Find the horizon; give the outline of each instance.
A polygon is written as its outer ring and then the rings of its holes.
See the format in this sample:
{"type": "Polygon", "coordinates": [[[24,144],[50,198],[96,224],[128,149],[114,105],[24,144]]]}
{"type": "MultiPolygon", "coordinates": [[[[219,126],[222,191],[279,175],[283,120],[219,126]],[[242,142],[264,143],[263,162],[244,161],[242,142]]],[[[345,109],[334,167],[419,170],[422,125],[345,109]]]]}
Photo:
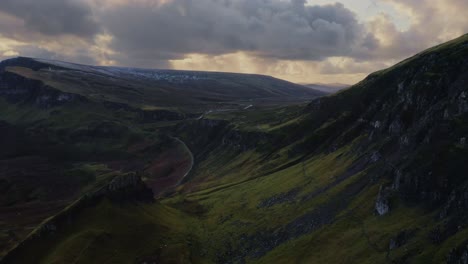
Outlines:
{"type": "Polygon", "coordinates": [[[468,18],[462,14],[468,7],[468,2],[457,0],[443,1],[363,0],[359,1],[343,0],[275,0],[261,1],[234,0],[222,2],[211,0],[192,1],[176,0],[70,0],[60,1],[7,0],[0,2],[0,60],[20,56],[56,60],[88,65],[177,70],[242,73],[266,75],[296,83],[340,83],[351,85],[363,79],[372,72],[386,68],[425,49],[468,33],[468,18]],[[50,16],[50,9],[61,15],[50,16]]]}
{"type": "Polygon", "coordinates": [[[238,74],[245,75],[257,75],[271,77],[281,80],[304,86],[311,85],[335,86],[351,86],[356,83],[341,83],[333,82],[329,83],[317,82],[313,83],[303,82],[294,82],[284,79],[279,78],[274,76],[260,73],[253,73],[233,72],[227,71],[205,70],[188,70],[182,69],[160,68],[153,68],[131,67],[123,65],[108,65],[90,64],[86,64],[77,62],[60,60],[54,59],[47,59],[35,57],[17,56],[16,57],[12,57],[1,60],[0,62],[5,60],[14,59],[19,59],[21,58],[54,62],[58,62],[62,63],[78,65],[82,66],[101,67],[118,68],[127,69],[125,68],[132,69],[164,71],[199,72],[218,73],[238,74]]]}

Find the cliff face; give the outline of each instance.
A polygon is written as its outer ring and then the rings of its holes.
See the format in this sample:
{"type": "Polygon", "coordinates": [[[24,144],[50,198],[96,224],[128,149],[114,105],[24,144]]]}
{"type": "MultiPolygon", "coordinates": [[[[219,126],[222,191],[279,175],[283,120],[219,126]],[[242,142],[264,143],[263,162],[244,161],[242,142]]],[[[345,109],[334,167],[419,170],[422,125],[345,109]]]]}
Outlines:
{"type": "Polygon", "coordinates": [[[3,69],[7,67],[13,66],[17,66],[29,68],[35,71],[37,71],[41,69],[57,69],[59,70],[64,68],[54,65],[52,65],[35,60],[30,58],[22,57],[17,57],[19,58],[14,58],[5,60],[1,62],[0,63],[0,69],[3,69]]]}
{"type": "MultiPolygon", "coordinates": [[[[304,112],[304,120],[283,129],[290,137],[289,142],[296,142],[291,149],[292,156],[304,160],[309,156],[331,155],[342,148],[353,146],[350,152],[364,162],[357,161],[346,169],[344,180],[363,172],[367,177],[366,182],[353,192],[341,192],[341,204],[362,195],[361,191],[372,186],[378,186],[377,191],[372,198],[373,212],[366,212],[384,221],[393,215],[404,206],[421,209],[432,215],[427,221],[438,223],[420,240],[437,248],[456,244],[466,231],[468,218],[467,193],[468,150],[466,139],[468,135],[468,34],[461,38],[417,55],[389,69],[375,73],[351,88],[335,95],[314,100],[304,112]]],[[[266,252],[273,251],[299,235],[305,235],[322,226],[332,226],[337,219],[333,210],[342,210],[332,203],[334,196],[330,196],[319,208],[324,209],[310,212],[276,229],[268,230],[243,237],[243,244],[218,256],[220,263],[234,259],[241,260],[247,257],[261,257],[266,252]],[[300,231],[290,228],[294,222],[303,227],[300,231]]],[[[387,252],[387,260],[402,263],[410,262],[419,253],[411,252],[394,258],[390,256],[409,240],[414,241],[415,234],[421,235],[421,226],[408,225],[389,238],[387,246],[372,242],[372,238],[364,229],[363,233],[371,247],[378,252],[387,252]]],[[[301,188],[275,195],[261,203],[262,207],[274,207],[277,200],[279,204],[295,204],[301,197],[301,188]]],[[[444,253],[449,263],[465,263],[465,243],[451,250],[450,256],[444,253]]],[[[315,199],[322,193],[339,184],[340,174],[333,183],[312,194],[315,199]]],[[[421,252],[428,249],[418,247],[421,252]]]]}
{"type": "Polygon", "coordinates": [[[414,202],[419,201],[430,207],[439,206],[450,201],[451,193],[468,183],[464,173],[468,168],[464,160],[468,153],[464,143],[468,133],[466,125],[468,121],[467,95],[468,91],[468,57],[461,54],[466,54],[466,42],[449,49],[422,54],[418,57],[389,71],[371,76],[363,85],[363,90],[369,85],[382,90],[382,95],[374,99],[360,117],[366,125],[366,130],[369,136],[369,144],[381,143],[380,147],[376,151],[383,156],[382,166],[386,166],[389,172],[388,176],[391,182],[386,190],[392,190],[408,202],[414,202]]]}
{"type": "Polygon", "coordinates": [[[75,94],[63,92],[43,84],[41,81],[29,79],[0,69],[0,97],[4,97],[9,103],[27,103],[40,108],[49,108],[63,105],[67,103],[87,100],[83,96],[75,94]]]}
{"type": "Polygon", "coordinates": [[[113,178],[108,185],[94,194],[92,194],[92,197],[101,198],[106,197],[115,202],[131,202],[133,201],[138,202],[154,202],[153,194],[150,188],[148,188],[142,180],[140,175],[132,173],[125,175],[120,175],[113,178]]]}
{"type": "MultiPolygon", "coordinates": [[[[0,97],[2,97],[8,102],[14,104],[22,103],[43,109],[48,109],[63,106],[67,104],[89,102],[89,99],[85,96],[78,94],[65,92],[45,84],[41,81],[28,78],[6,70],[9,64],[19,67],[32,67],[32,69],[37,69],[45,68],[46,64],[36,63],[32,63],[35,61],[24,59],[15,59],[12,64],[8,61],[0,63],[0,97]]],[[[139,122],[144,123],[152,123],[160,121],[171,121],[182,120],[198,116],[198,114],[186,114],[165,110],[145,110],[122,103],[118,103],[110,101],[102,100],[101,104],[110,110],[123,110],[132,113],[138,117],[139,122]]]]}
{"type": "Polygon", "coordinates": [[[352,88],[334,96],[317,99],[309,105],[310,124],[304,126],[317,129],[324,122],[333,122],[325,131],[308,141],[308,146],[322,147],[326,145],[336,148],[347,144],[359,136],[366,134],[368,139],[361,142],[360,150],[374,153],[375,158],[390,183],[382,188],[375,207],[380,214],[386,212],[387,208],[382,199],[393,192],[409,202],[422,202],[429,206],[439,206],[450,201],[451,193],[468,183],[465,174],[468,167],[464,161],[467,154],[466,141],[468,134],[467,124],[468,120],[468,39],[464,37],[455,41],[422,53],[391,68],[373,74],[352,88]]]}

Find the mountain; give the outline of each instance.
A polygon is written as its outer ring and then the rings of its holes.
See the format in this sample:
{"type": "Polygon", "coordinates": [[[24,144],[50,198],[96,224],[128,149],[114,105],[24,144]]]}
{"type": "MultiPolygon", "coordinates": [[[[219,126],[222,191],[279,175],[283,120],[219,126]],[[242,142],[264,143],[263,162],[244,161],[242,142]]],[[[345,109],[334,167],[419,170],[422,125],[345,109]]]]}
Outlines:
{"type": "Polygon", "coordinates": [[[153,108],[174,110],[182,112],[206,111],[212,109],[236,108],[252,104],[259,105],[282,102],[303,102],[324,94],[319,91],[308,89],[302,86],[268,76],[231,73],[211,72],[202,72],[167,70],[157,70],[115,67],[90,66],[49,60],[26,58],[21,57],[3,61],[0,65],[4,72],[34,80],[38,80],[43,84],[64,94],[84,97],[88,100],[111,103],[125,104],[137,108],[153,108]]]}
{"type": "Polygon", "coordinates": [[[302,84],[305,86],[313,89],[319,91],[329,94],[335,93],[345,89],[349,88],[351,85],[336,83],[328,84],[324,84],[318,83],[316,84],[302,84]]]}
{"type": "Polygon", "coordinates": [[[284,107],[306,102],[323,94],[298,85],[267,76],[223,73],[175,71],[89,66],[21,57],[0,62],[0,211],[0,257],[48,218],[59,213],[86,194],[99,191],[117,176],[127,175],[137,172],[139,180],[143,174],[146,182],[156,196],[176,186],[185,176],[193,165],[193,156],[183,141],[173,137],[172,131],[175,126],[221,112],[226,117],[231,111],[254,112],[280,106],[284,107]]]}
{"type": "MultiPolygon", "coordinates": [[[[5,247],[3,263],[357,263],[465,263],[467,254],[468,238],[468,145],[468,34],[457,39],[422,52],[390,68],[372,74],[357,84],[338,93],[314,99],[306,104],[271,100],[267,107],[241,107],[227,111],[207,111],[198,117],[205,101],[194,107],[185,107],[186,114],[197,116],[171,119],[152,117],[139,108],[139,101],[110,91],[112,87],[91,86],[94,92],[106,94],[102,98],[68,90],[68,86],[36,79],[35,65],[28,65],[29,73],[7,70],[0,73],[0,118],[1,122],[0,179],[0,241],[5,247]]],[[[57,76],[63,70],[50,68],[57,76]]]]}

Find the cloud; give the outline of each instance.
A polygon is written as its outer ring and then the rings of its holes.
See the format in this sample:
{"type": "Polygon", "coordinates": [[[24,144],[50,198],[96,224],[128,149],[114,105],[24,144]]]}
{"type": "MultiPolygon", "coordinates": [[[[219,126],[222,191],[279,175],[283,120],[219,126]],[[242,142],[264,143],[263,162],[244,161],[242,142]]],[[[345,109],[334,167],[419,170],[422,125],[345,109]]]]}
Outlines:
{"type": "Polygon", "coordinates": [[[379,43],[379,48],[367,53],[371,57],[383,59],[402,59],[430,47],[460,36],[468,32],[468,18],[465,13],[468,8],[468,1],[464,0],[447,0],[443,1],[423,0],[380,0],[394,6],[400,13],[405,14],[411,19],[411,23],[408,29],[400,31],[390,17],[384,13],[376,17],[368,23],[368,31],[373,33],[379,43]]]}
{"type": "MultiPolygon", "coordinates": [[[[355,14],[340,4],[320,6],[306,6],[303,0],[288,1],[274,0],[173,0],[157,5],[147,1],[135,1],[127,5],[120,4],[113,8],[107,8],[101,13],[103,26],[116,38],[111,48],[132,58],[142,59],[155,58],[168,60],[181,58],[190,53],[213,55],[227,54],[242,51],[258,57],[294,60],[321,60],[330,56],[352,56],[353,48],[369,40],[365,34],[363,25],[359,24],[355,14]]],[[[369,48],[375,47],[369,44],[369,48]]]]}
{"type": "Polygon", "coordinates": [[[93,53],[97,44],[95,40],[100,36],[102,29],[98,22],[95,18],[90,4],[82,0],[0,0],[0,42],[5,43],[4,45],[0,45],[0,59],[3,59],[15,56],[25,56],[42,58],[68,60],[84,63],[94,64],[99,63],[99,56],[93,53]]]}
{"type": "Polygon", "coordinates": [[[17,55],[57,59],[81,63],[145,67],[244,72],[269,74],[290,80],[308,82],[334,80],[347,83],[356,81],[371,72],[380,69],[429,47],[456,37],[468,31],[468,17],[464,14],[468,7],[468,0],[433,1],[429,0],[374,0],[376,9],[380,7],[382,12],[371,18],[357,9],[357,14],[347,7],[332,0],[126,0],[0,0],[0,59],[17,55]],[[403,28],[396,19],[406,17],[408,21],[403,28]]]}
{"type": "MultiPolygon", "coordinates": [[[[424,0],[381,0],[376,2],[391,4],[401,13],[407,15],[412,22],[408,30],[400,31],[395,22],[388,14],[383,12],[369,21],[363,21],[353,12],[342,4],[310,5],[304,0],[173,0],[159,1],[135,0],[128,2],[120,0],[107,0],[106,8],[99,12],[104,28],[115,38],[110,46],[119,56],[118,60],[135,65],[160,65],[164,61],[182,60],[190,54],[200,54],[213,57],[228,54],[242,53],[252,57],[273,59],[287,61],[325,61],[331,57],[345,57],[357,63],[347,65],[363,65],[362,61],[366,61],[369,69],[374,61],[375,68],[388,64],[381,61],[393,61],[407,57],[433,45],[443,42],[460,35],[467,30],[467,18],[462,14],[468,2],[461,0],[434,1],[424,0]],[[455,18],[447,17],[448,13],[457,14],[455,18]]],[[[347,73],[356,70],[346,69],[347,73]]]]}
{"type": "MultiPolygon", "coordinates": [[[[88,49],[88,45],[83,45],[76,41],[70,40],[70,43],[75,45],[75,49],[62,48],[60,44],[56,43],[48,43],[46,46],[28,43],[18,42],[11,42],[0,46],[0,60],[2,60],[13,57],[21,56],[39,58],[79,62],[87,64],[98,64],[95,55],[88,49]]],[[[0,36],[0,41],[1,42],[6,41],[0,36]]]]}
{"type": "Polygon", "coordinates": [[[269,58],[255,57],[243,52],[237,52],[228,54],[216,55],[192,54],[187,54],[184,59],[170,61],[172,68],[180,69],[195,70],[221,71],[247,73],[256,73],[269,75],[299,83],[315,83],[319,82],[330,83],[338,82],[351,84],[363,79],[368,73],[375,70],[389,65],[381,63],[375,65],[371,62],[357,62],[352,59],[341,57],[336,57],[328,58],[322,61],[292,60],[280,60],[269,58]]]}
{"type": "Polygon", "coordinates": [[[329,58],[319,65],[318,69],[319,73],[328,75],[345,74],[364,74],[372,72],[377,69],[381,69],[386,68],[397,62],[395,61],[391,61],[386,63],[379,61],[363,61],[355,60],[351,58],[343,57],[332,57],[334,58],[329,58]]]}
{"type": "Polygon", "coordinates": [[[95,35],[99,30],[99,26],[94,17],[90,6],[79,0],[1,0],[0,5],[0,11],[23,21],[25,27],[28,31],[50,36],[54,36],[66,34],[75,35],[80,37],[89,38],[95,35]]]}

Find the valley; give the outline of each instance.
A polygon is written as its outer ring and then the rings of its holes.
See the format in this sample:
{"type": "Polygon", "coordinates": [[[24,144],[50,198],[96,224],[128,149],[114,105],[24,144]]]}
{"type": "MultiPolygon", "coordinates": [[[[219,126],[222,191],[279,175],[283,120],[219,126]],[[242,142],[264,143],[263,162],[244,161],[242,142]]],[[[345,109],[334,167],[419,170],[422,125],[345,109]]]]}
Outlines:
{"type": "Polygon", "coordinates": [[[91,66],[22,57],[0,62],[0,263],[454,263],[465,263],[468,252],[468,180],[467,176],[468,96],[468,34],[464,36],[422,52],[391,67],[374,73],[351,87],[330,94],[266,76],[208,72],[199,72],[91,66]]]}

